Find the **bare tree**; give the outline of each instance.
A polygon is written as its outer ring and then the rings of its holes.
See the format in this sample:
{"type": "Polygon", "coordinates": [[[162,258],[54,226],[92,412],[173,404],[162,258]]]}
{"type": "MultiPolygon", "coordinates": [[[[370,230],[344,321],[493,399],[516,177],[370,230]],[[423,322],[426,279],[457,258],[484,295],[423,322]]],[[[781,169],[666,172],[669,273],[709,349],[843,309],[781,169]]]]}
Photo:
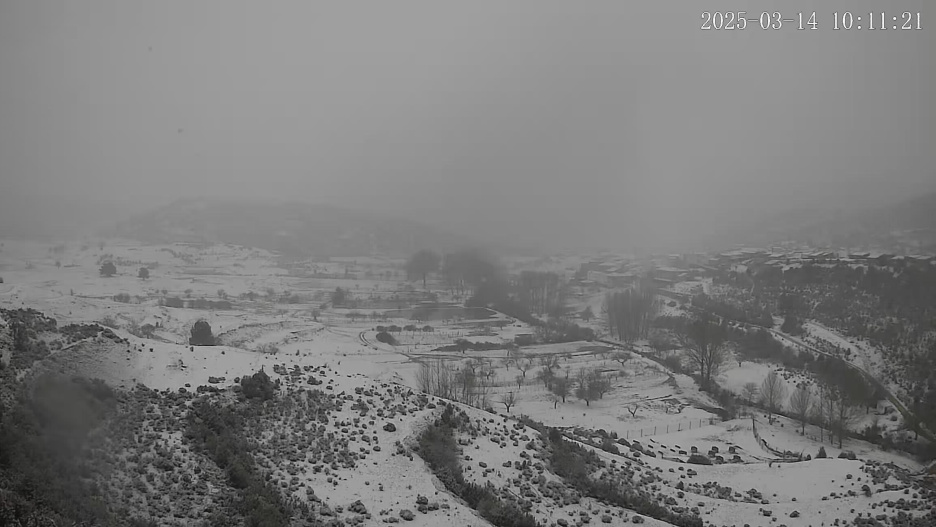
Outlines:
{"type": "Polygon", "coordinates": [[[832,398],[834,401],[834,411],[831,419],[832,425],[838,437],[838,447],[842,449],[843,440],[849,428],[854,422],[860,414],[859,409],[860,405],[856,403],[848,393],[841,389],[833,391],[834,395],[832,398]]]}
{"type": "Polygon", "coordinates": [[[550,370],[544,367],[539,370],[536,375],[536,378],[544,383],[544,387],[549,390],[554,379],[554,373],[550,370]]]}
{"type": "Polygon", "coordinates": [[[813,405],[813,400],[812,393],[806,384],[799,384],[790,399],[790,408],[792,412],[801,423],[801,430],[804,434],[806,421],[812,411],[813,405]]]}
{"type": "Polygon", "coordinates": [[[603,398],[603,395],[611,390],[611,383],[609,379],[603,375],[599,368],[594,368],[591,372],[589,381],[591,390],[597,395],[599,399],[603,398]]]}
{"type": "Polygon", "coordinates": [[[515,357],[515,363],[516,367],[520,370],[523,377],[525,378],[526,373],[532,366],[532,358],[522,353],[517,353],[515,357]]]}
{"type": "Polygon", "coordinates": [[[449,399],[454,399],[455,395],[454,390],[454,376],[450,367],[444,364],[442,360],[434,360],[436,361],[422,363],[416,375],[417,381],[417,385],[421,391],[439,397],[449,399]]]}
{"type": "Polygon", "coordinates": [[[501,396],[500,401],[505,407],[508,414],[510,412],[510,408],[518,402],[518,398],[512,390],[506,394],[501,396]]]}
{"type": "Polygon", "coordinates": [[[477,383],[477,377],[475,373],[470,367],[466,365],[456,372],[455,376],[455,380],[457,388],[457,395],[459,402],[466,404],[473,405],[475,395],[475,391],[477,383]]]}
{"type": "MultiPolygon", "coordinates": [[[[820,382],[817,386],[817,399],[813,407],[812,415],[815,422],[819,425],[820,437],[820,443],[824,442],[823,431],[827,425],[828,421],[827,417],[828,413],[827,405],[829,401],[829,388],[824,384],[820,382]]],[[[830,434],[830,442],[833,440],[830,434]]]]}
{"type": "Polygon", "coordinates": [[[539,358],[539,364],[543,367],[547,369],[551,372],[554,370],[559,368],[559,359],[557,355],[544,355],[539,358]]]}
{"type": "Polygon", "coordinates": [[[584,368],[580,368],[577,380],[577,385],[575,393],[576,397],[586,402],[586,406],[590,406],[590,401],[597,399],[597,394],[592,382],[592,375],[584,368]]]}
{"type": "Polygon", "coordinates": [[[626,365],[627,361],[629,361],[632,357],[632,353],[628,351],[618,351],[611,355],[611,359],[619,363],[622,367],[626,365]]]}
{"type": "Polygon", "coordinates": [[[682,332],[677,333],[680,343],[686,350],[686,355],[699,373],[703,390],[707,389],[711,384],[712,379],[718,375],[724,366],[730,355],[730,348],[727,338],[727,327],[704,318],[693,321],[686,325],[682,332]]]}
{"type": "Polygon", "coordinates": [[[743,386],[742,393],[742,398],[750,403],[754,403],[757,401],[759,394],[759,388],[756,383],[752,382],[748,382],[743,386]]]}
{"type": "Polygon", "coordinates": [[[635,403],[636,404],[626,406],[626,408],[631,414],[633,418],[636,418],[636,415],[640,407],[639,405],[635,403]]]}
{"type": "Polygon", "coordinates": [[[517,375],[515,378],[516,381],[518,386],[518,390],[522,389],[522,385],[524,378],[522,375],[517,375]]]}
{"type": "Polygon", "coordinates": [[[425,393],[434,395],[433,390],[432,368],[430,364],[426,362],[422,362],[416,373],[416,382],[419,389],[425,393]]]}
{"type": "Polygon", "coordinates": [[[785,399],[787,394],[787,389],[785,383],[775,370],[768,373],[761,385],[761,394],[766,408],[769,414],[769,422],[773,423],[773,414],[782,408],[785,399]]]}
{"type": "Polygon", "coordinates": [[[570,390],[570,383],[568,377],[555,377],[551,384],[551,392],[557,397],[561,399],[562,403],[565,403],[570,390]]]}

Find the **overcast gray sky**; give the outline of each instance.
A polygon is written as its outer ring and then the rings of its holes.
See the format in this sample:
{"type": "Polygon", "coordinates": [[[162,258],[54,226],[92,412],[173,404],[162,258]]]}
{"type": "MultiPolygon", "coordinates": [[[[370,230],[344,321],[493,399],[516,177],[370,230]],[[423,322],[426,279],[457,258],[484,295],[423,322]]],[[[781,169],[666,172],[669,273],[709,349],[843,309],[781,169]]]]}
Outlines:
{"type": "Polygon", "coordinates": [[[840,208],[896,200],[936,186],[936,37],[936,9],[928,0],[876,1],[541,1],[209,1],[0,1],[0,191],[4,203],[40,207],[37,198],[118,202],[139,209],[188,195],[289,198],[385,210],[485,236],[522,236],[535,242],[626,247],[684,241],[778,210],[821,203],[840,208]],[[819,31],[763,30],[755,22],[743,31],[700,31],[702,11],[744,6],[750,17],[778,9],[788,16],[817,10],[819,31]],[[831,17],[834,11],[922,11],[923,31],[833,31],[831,17]]]}

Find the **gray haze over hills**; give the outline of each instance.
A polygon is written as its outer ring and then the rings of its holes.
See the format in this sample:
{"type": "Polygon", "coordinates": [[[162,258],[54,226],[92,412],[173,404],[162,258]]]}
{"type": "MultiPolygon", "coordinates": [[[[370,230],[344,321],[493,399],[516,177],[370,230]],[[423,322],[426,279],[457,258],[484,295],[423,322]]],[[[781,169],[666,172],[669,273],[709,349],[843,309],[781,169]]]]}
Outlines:
{"type": "Polygon", "coordinates": [[[858,12],[886,9],[874,1],[768,1],[743,4],[747,12],[816,10],[822,27],[816,31],[779,30],[700,31],[701,10],[719,7],[690,1],[628,2],[594,0],[589,2],[234,2],[4,2],[0,11],[0,236],[33,231],[50,234],[108,225],[185,198],[297,200],[366,212],[378,225],[386,217],[422,222],[433,230],[511,246],[536,246],[549,250],[607,247],[623,250],[689,248],[751,238],[747,231],[789,211],[815,210],[818,222],[831,210],[847,218],[856,211],[889,206],[936,189],[934,144],[936,59],[929,1],[906,0],[898,10],[922,11],[924,31],[833,31],[830,20],[833,10],[858,12]]]}
{"type": "Polygon", "coordinates": [[[454,251],[466,246],[479,245],[474,239],[435,228],[425,223],[323,205],[312,206],[306,203],[259,200],[220,200],[191,199],[176,201],[164,207],[133,216],[105,233],[152,243],[170,243],[175,241],[227,243],[262,248],[279,252],[287,256],[353,256],[381,254],[405,257],[422,248],[431,247],[439,251],[454,251]]]}

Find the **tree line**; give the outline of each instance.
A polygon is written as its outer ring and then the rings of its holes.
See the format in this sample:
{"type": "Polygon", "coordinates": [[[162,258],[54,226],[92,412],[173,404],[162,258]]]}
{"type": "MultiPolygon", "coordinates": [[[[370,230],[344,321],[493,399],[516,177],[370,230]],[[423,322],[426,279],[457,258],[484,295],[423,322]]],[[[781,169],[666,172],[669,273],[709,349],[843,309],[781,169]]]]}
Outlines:
{"type": "Polygon", "coordinates": [[[646,338],[653,318],[658,313],[659,305],[655,290],[647,281],[625,290],[606,293],[602,310],[605,316],[609,333],[620,341],[630,344],[639,339],[646,338]]]}

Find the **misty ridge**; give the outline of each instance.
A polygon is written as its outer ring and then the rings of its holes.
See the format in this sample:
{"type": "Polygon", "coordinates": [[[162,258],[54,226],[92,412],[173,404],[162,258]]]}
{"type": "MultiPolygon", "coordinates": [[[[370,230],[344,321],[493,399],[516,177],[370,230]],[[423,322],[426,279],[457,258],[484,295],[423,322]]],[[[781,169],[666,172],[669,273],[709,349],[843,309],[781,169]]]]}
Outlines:
{"type": "Polygon", "coordinates": [[[715,8],[687,0],[295,2],[48,2],[0,3],[0,526],[247,527],[462,527],[751,527],[933,527],[936,523],[936,178],[936,45],[928,0],[905,0],[899,8],[868,0],[826,0],[816,5],[764,0],[718,14],[755,20],[745,29],[705,28],[715,8]],[[760,22],[814,11],[819,29],[763,28],[760,22]],[[868,30],[868,21],[914,19],[909,30],[868,30]]]}
{"type": "MultiPolygon", "coordinates": [[[[481,2],[444,8],[417,1],[382,7],[305,6],[292,11],[241,5],[215,11],[205,5],[179,19],[176,5],[110,6],[101,20],[75,6],[5,7],[3,21],[0,165],[4,186],[0,201],[0,221],[4,235],[72,233],[104,228],[185,198],[292,201],[353,210],[365,217],[415,221],[473,240],[545,251],[608,249],[630,252],[720,249],[759,240],[758,231],[790,229],[770,224],[770,218],[801,213],[851,215],[935,192],[931,91],[934,75],[931,32],[864,34],[829,31],[732,33],[700,31],[696,5],[685,1],[627,7],[600,1],[585,9],[550,1],[532,9],[481,2]],[[666,21],[621,29],[620,19],[666,21]]],[[[876,9],[868,2],[833,2],[822,9],[876,9]]]]}

